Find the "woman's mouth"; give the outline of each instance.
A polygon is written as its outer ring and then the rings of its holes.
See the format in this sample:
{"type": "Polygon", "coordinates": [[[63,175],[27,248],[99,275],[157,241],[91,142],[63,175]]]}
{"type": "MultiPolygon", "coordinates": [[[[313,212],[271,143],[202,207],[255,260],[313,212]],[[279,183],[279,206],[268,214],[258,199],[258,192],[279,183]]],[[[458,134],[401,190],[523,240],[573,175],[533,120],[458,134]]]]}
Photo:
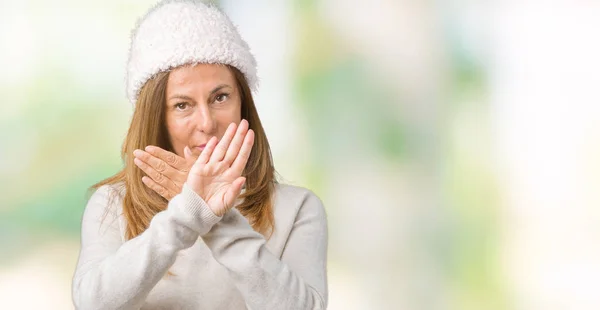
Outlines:
{"type": "Polygon", "coordinates": [[[201,152],[206,146],[206,144],[202,144],[202,145],[195,146],[194,149],[201,152]]]}

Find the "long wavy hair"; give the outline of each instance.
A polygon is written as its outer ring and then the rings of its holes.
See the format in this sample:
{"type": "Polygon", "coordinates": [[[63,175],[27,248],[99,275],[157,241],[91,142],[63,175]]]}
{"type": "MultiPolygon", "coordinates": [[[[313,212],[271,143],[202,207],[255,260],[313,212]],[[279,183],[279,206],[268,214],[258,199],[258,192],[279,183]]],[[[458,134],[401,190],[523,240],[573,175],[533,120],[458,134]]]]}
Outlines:
{"type": "MultiPolygon", "coordinates": [[[[157,74],[143,86],[138,97],[130,126],[122,148],[121,156],[124,163],[124,168],[112,176],[92,186],[92,191],[103,185],[115,185],[124,184],[125,188],[122,207],[124,216],[126,220],[126,236],[128,240],[134,238],[146,230],[155,214],[166,209],[168,201],[145,185],[141,180],[145,173],[134,164],[132,152],[136,149],[143,149],[148,145],[155,145],[174,153],[173,148],[169,140],[165,119],[167,81],[169,76],[169,70],[157,74]]],[[[273,214],[273,194],[276,181],[275,176],[275,171],[269,144],[257,112],[252,95],[244,75],[235,67],[227,66],[233,72],[241,97],[241,117],[249,122],[249,128],[255,132],[254,144],[247,164],[242,175],[246,177],[245,190],[240,196],[241,202],[236,207],[248,220],[254,230],[269,238],[275,226],[273,214]]]]}

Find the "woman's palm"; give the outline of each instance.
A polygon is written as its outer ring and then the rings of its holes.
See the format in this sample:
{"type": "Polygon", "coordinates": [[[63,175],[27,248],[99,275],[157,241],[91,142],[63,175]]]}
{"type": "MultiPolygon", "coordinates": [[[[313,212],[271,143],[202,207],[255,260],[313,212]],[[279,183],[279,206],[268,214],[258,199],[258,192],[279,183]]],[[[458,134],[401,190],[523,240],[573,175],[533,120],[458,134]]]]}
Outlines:
{"type": "Polygon", "coordinates": [[[210,140],[192,167],[188,176],[186,183],[193,190],[203,199],[217,216],[222,216],[230,209],[241,192],[242,187],[246,179],[241,176],[249,157],[254,141],[254,134],[252,130],[248,130],[248,123],[244,119],[239,126],[231,123],[218,145],[215,136],[210,140]]]}

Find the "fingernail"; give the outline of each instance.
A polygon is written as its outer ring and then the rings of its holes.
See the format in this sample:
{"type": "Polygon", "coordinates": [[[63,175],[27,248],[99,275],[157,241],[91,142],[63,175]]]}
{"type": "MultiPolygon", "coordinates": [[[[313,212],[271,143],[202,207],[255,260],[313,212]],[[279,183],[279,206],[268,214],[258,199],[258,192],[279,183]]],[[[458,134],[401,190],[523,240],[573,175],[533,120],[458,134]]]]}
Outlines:
{"type": "Polygon", "coordinates": [[[139,166],[140,164],[140,160],[138,158],[134,158],[134,164],[135,164],[139,166]]]}
{"type": "Polygon", "coordinates": [[[133,151],[133,155],[137,157],[138,156],[140,156],[142,151],[138,149],[137,149],[133,151]]]}
{"type": "Polygon", "coordinates": [[[153,147],[151,146],[146,146],[145,149],[147,152],[151,152],[153,149],[153,147]]]}

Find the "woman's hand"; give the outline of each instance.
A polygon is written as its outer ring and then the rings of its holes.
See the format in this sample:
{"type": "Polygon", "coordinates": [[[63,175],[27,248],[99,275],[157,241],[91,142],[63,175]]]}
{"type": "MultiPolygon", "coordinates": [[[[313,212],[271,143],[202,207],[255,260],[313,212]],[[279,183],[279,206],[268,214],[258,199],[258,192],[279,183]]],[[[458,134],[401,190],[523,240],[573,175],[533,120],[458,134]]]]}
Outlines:
{"type": "Polygon", "coordinates": [[[187,185],[203,199],[217,216],[222,216],[233,206],[236,199],[240,194],[246,179],[241,176],[250,155],[252,147],[254,143],[254,132],[248,129],[248,122],[243,119],[239,126],[234,123],[230,124],[218,145],[216,137],[211,138],[198,158],[192,166],[186,181],[187,185]]]}
{"type": "Polygon", "coordinates": [[[150,188],[166,199],[170,200],[179,193],[181,193],[182,187],[188,176],[190,170],[197,158],[192,155],[187,146],[184,152],[185,159],[171,152],[165,150],[157,146],[146,146],[145,151],[139,150],[133,151],[134,159],[134,163],[147,175],[142,178],[143,183],[150,188]]]}

